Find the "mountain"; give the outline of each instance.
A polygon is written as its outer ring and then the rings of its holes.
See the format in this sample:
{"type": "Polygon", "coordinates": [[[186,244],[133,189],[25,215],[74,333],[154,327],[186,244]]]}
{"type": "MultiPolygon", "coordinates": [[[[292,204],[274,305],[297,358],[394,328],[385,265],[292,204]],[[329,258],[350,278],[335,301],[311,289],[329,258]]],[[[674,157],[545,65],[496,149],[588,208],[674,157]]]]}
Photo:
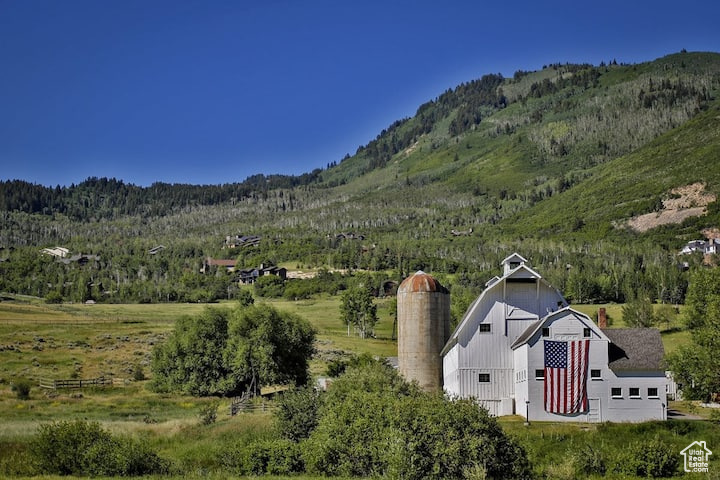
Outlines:
{"type": "MultiPolygon", "coordinates": [[[[720,190],[718,161],[720,145],[720,54],[680,52],[644,64],[553,64],[536,71],[518,71],[509,79],[493,73],[450,89],[419,107],[414,117],[396,121],[352,156],[302,176],[255,176],[241,183],[213,186],[157,184],[144,189],[112,179],[89,179],[78,186],[47,188],[20,181],[0,183],[0,246],[31,249],[59,245],[108,259],[96,276],[113,281],[103,270],[116,268],[115,289],[144,282],[176,284],[186,271],[196,271],[205,256],[234,257],[248,268],[270,261],[301,265],[393,271],[400,277],[417,268],[453,275],[457,285],[480,287],[504,256],[515,249],[529,257],[561,287],[582,300],[621,300],[640,291],[654,290],[653,298],[681,295],[683,278],[672,279],[673,285],[658,286],[649,277],[653,268],[674,269],[676,252],[685,241],[701,236],[703,230],[720,226],[720,212],[714,199],[720,190]],[[687,206],[700,209],[681,223],[644,222],[656,228],[633,230],[631,219],[645,215],[669,218],[670,205],[680,205],[686,191],[692,191],[706,206],[689,197],[687,206]],[[612,286],[595,284],[587,293],[567,265],[581,266],[585,277],[616,268],[620,270],[612,286]],[[257,234],[266,240],[256,249],[237,251],[222,248],[226,235],[257,234]],[[150,268],[156,259],[142,254],[158,244],[165,245],[164,256],[183,259],[150,268]]],[[[163,298],[158,288],[146,294],[152,299],[163,298]]],[[[26,287],[43,293],[48,287],[26,287]]]]}

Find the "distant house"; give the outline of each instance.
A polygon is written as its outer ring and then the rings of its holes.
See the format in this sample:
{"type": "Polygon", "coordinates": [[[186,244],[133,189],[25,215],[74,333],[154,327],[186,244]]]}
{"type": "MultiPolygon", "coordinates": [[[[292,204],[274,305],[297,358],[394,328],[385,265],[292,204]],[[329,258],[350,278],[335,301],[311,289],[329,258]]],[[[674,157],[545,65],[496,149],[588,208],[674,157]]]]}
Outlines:
{"type": "Polygon", "coordinates": [[[230,236],[226,236],[225,243],[225,248],[229,248],[234,249],[234,248],[257,247],[261,240],[261,236],[255,235],[234,235],[230,236]]]}
{"type": "Polygon", "coordinates": [[[224,268],[228,272],[234,272],[236,267],[237,261],[230,259],[214,259],[208,256],[204,261],[202,266],[200,272],[204,274],[209,272],[210,268],[213,267],[224,268]]]}
{"type": "Polygon", "coordinates": [[[680,254],[686,255],[687,254],[699,253],[704,254],[715,254],[720,252],[720,239],[711,239],[706,241],[704,240],[694,240],[690,241],[681,249],[680,254]]]}
{"type": "Polygon", "coordinates": [[[563,296],[538,273],[520,255],[514,254],[502,261],[504,273],[488,282],[487,287],[472,304],[442,351],[444,389],[450,395],[465,398],[474,398],[494,415],[520,415],[529,419],[547,421],[584,421],[588,422],[666,420],[666,377],[662,362],[664,351],[659,331],[655,329],[602,329],[586,315],[568,306],[563,296]]]}
{"type": "MultiPolygon", "coordinates": [[[[365,235],[359,234],[354,233],[356,232],[343,232],[339,233],[334,236],[335,240],[363,240],[366,238],[365,235]]],[[[330,235],[328,235],[328,238],[330,238],[330,235]]]]}
{"type": "Polygon", "coordinates": [[[69,249],[62,247],[57,246],[53,248],[45,248],[41,250],[41,253],[52,256],[58,258],[65,258],[69,253],[69,249]]]}
{"type": "Polygon", "coordinates": [[[261,264],[260,267],[240,270],[239,273],[238,280],[240,284],[253,284],[260,277],[267,275],[274,275],[279,277],[284,281],[287,277],[287,269],[282,267],[268,266],[261,264]]]}

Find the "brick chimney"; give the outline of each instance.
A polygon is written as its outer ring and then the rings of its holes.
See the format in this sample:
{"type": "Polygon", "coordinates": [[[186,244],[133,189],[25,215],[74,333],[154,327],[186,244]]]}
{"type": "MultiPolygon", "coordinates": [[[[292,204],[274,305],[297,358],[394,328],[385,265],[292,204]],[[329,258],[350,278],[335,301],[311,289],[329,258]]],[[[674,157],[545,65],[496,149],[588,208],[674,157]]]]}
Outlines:
{"type": "Polygon", "coordinates": [[[608,327],[607,322],[606,308],[602,307],[598,309],[598,327],[602,329],[603,329],[608,327]]]}

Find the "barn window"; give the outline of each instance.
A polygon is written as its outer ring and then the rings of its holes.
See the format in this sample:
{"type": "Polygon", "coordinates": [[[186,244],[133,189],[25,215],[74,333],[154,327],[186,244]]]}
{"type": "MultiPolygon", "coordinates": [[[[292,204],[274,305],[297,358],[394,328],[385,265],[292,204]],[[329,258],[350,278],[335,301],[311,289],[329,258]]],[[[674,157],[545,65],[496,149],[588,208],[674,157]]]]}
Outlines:
{"type": "Polygon", "coordinates": [[[536,369],[535,372],[535,376],[536,380],[543,380],[544,378],[544,369],[536,369]]]}
{"type": "Polygon", "coordinates": [[[590,374],[591,372],[591,379],[597,380],[601,380],[601,370],[599,369],[591,369],[590,374]]]}
{"type": "Polygon", "coordinates": [[[640,389],[637,387],[631,387],[629,390],[629,394],[630,398],[640,398],[640,389]]]}
{"type": "Polygon", "coordinates": [[[488,373],[480,373],[478,379],[479,382],[482,383],[489,383],[490,381],[490,374],[488,373]]]}
{"type": "Polygon", "coordinates": [[[652,388],[648,388],[648,397],[651,398],[659,398],[658,391],[658,389],[656,388],[650,387],[652,388]]]}
{"type": "Polygon", "coordinates": [[[550,331],[549,327],[543,327],[542,330],[542,337],[549,337],[550,335],[550,331]]]}
{"type": "Polygon", "coordinates": [[[611,397],[614,398],[622,398],[622,389],[619,387],[613,387],[611,390],[611,397]]]}
{"type": "Polygon", "coordinates": [[[583,331],[583,335],[585,338],[589,338],[591,335],[591,329],[589,328],[584,328],[583,331]]]}
{"type": "Polygon", "coordinates": [[[487,323],[481,323],[480,325],[479,323],[478,332],[481,333],[487,333],[491,332],[491,324],[487,323]]]}

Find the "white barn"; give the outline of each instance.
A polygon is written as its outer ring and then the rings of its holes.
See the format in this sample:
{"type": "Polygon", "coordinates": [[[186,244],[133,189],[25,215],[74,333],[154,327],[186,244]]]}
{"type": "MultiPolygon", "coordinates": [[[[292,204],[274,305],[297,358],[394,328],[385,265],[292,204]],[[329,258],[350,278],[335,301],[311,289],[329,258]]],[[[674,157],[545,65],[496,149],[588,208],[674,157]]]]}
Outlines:
{"type": "Polygon", "coordinates": [[[514,254],[502,261],[503,276],[492,279],[482,293],[472,304],[442,351],[444,389],[449,395],[476,399],[494,415],[517,414],[533,420],[556,421],[640,421],[666,418],[666,377],[662,366],[663,348],[659,333],[656,329],[600,329],[589,317],[569,307],[562,295],[529,266],[522,256],[514,254]]]}

